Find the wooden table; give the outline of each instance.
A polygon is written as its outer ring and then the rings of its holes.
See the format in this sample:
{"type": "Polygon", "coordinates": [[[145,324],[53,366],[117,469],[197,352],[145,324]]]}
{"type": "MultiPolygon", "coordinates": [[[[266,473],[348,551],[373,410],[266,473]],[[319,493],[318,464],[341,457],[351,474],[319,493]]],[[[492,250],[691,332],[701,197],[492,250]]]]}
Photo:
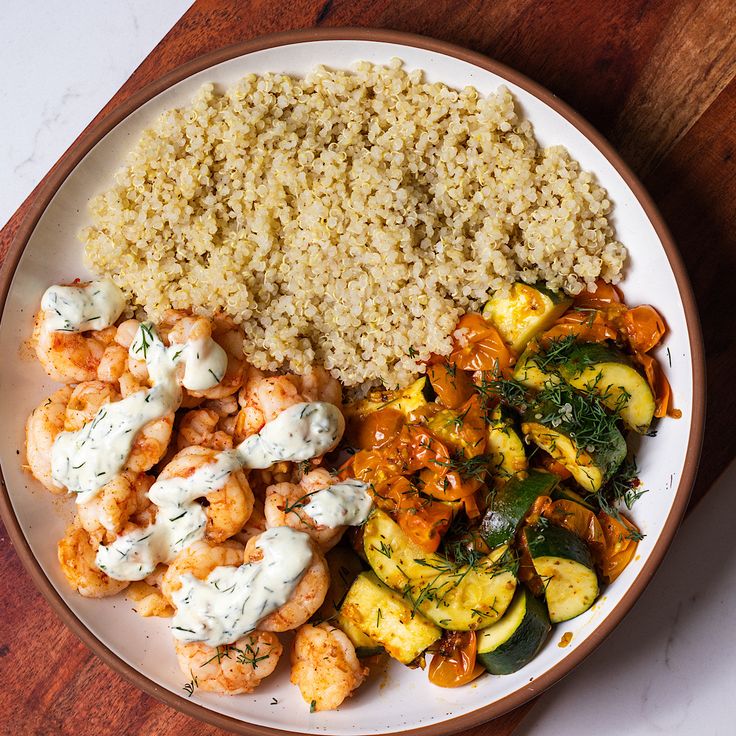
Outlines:
{"type": "MultiPolygon", "coordinates": [[[[736,312],[733,301],[736,260],[736,136],[736,2],[728,0],[379,0],[199,0],[179,21],[97,117],[145,85],[181,63],[214,48],[272,32],[317,25],[382,27],[423,34],[454,42],[505,62],[546,86],[585,116],[612,141],[649,189],[673,232],[690,274],[700,310],[706,345],[709,392],[705,446],[692,502],[696,504],[736,453],[736,433],[730,430],[736,411],[736,393],[729,384],[736,372],[736,312]]],[[[190,720],[132,687],[100,662],[57,620],[20,565],[5,534],[0,527],[0,660],[4,683],[0,691],[0,734],[100,736],[106,734],[163,736],[185,734],[212,736],[225,732],[190,720]]],[[[531,703],[474,731],[475,736],[500,736],[512,733],[531,703]]],[[[33,193],[0,233],[0,259],[4,256],[33,193]]]]}

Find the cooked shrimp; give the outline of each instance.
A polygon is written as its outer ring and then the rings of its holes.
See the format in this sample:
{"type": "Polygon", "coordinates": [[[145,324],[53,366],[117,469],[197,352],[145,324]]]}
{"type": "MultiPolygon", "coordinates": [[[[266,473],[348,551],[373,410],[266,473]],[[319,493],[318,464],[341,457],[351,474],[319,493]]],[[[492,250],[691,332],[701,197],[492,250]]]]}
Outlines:
{"type": "Polygon", "coordinates": [[[254,494],[254,504],[252,512],[249,518],[240,531],[233,536],[234,539],[244,545],[252,538],[267,530],[267,525],[264,512],[264,503],[263,499],[254,494]]]}
{"type": "Polygon", "coordinates": [[[170,412],[160,418],[147,423],[138,433],[134,441],[124,469],[140,473],[148,471],[162,459],[166,453],[173,429],[174,419],[174,413],[170,412]]]}
{"type": "Polygon", "coordinates": [[[291,682],[298,686],[304,700],[311,705],[312,711],[335,710],[363,683],[369,673],[368,668],[362,665],[356,655],[354,646],[348,637],[340,630],[326,622],[315,626],[306,624],[298,628],[291,651],[291,682]]]}
{"type": "Polygon", "coordinates": [[[175,647],[180,668],[200,690],[230,695],[252,692],[262,680],[274,671],[282,653],[282,646],[276,635],[270,632],[255,630],[237,640],[234,644],[212,647],[202,642],[192,642],[186,643],[175,639],[175,647]]]}
{"type": "Polygon", "coordinates": [[[339,407],[342,405],[342,389],[340,384],[327,370],[320,366],[314,366],[305,374],[299,377],[299,390],[305,401],[313,402],[317,401],[321,401],[333,404],[339,407]]]}
{"type": "Polygon", "coordinates": [[[112,343],[106,347],[104,351],[97,369],[97,376],[98,380],[113,384],[117,383],[128,368],[128,350],[116,343],[112,343]]]}
{"type": "MultiPolygon", "coordinates": [[[[262,630],[279,632],[295,629],[306,622],[317,610],[322,604],[329,588],[330,578],[326,561],[316,544],[312,543],[313,558],[310,564],[297,585],[290,598],[285,604],[261,620],[258,625],[262,630]]],[[[250,539],[246,545],[244,558],[245,562],[256,561],[262,558],[262,551],[256,547],[259,536],[250,539]]]]}
{"type": "Polygon", "coordinates": [[[74,388],[67,405],[64,426],[65,431],[76,431],[80,429],[87,423],[93,420],[99,409],[105,404],[119,400],[120,395],[112,384],[97,380],[81,382],[74,388]]]}
{"type": "Polygon", "coordinates": [[[140,322],[135,319],[130,319],[121,323],[117,328],[115,339],[116,344],[125,350],[126,356],[127,372],[137,380],[142,385],[147,383],[149,377],[147,365],[145,360],[135,358],[129,354],[129,349],[134,340],[140,326],[140,322]]]}
{"type": "Polygon", "coordinates": [[[217,429],[226,433],[231,436],[234,436],[239,406],[236,394],[232,394],[224,398],[206,401],[201,407],[216,412],[219,418],[217,429]]]}
{"type": "Polygon", "coordinates": [[[197,445],[217,450],[226,450],[233,448],[233,437],[221,430],[216,429],[220,421],[220,417],[214,410],[201,408],[186,412],[181,419],[177,435],[177,448],[182,449],[190,446],[197,445]]]}
{"type": "Polygon", "coordinates": [[[298,485],[293,483],[280,483],[269,487],[266,492],[264,512],[268,528],[287,526],[306,533],[319,545],[321,551],[326,553],[330,549],[341,539],[346,527],[332,527],[317,525],[303,508],[310,501],[308,495],[332,485],[333,479],[328,470],[318,468],[305,475],[298,485]]]}
{"type": "Polygon", "coordinates": [[[304,399],[298,390],[296,383],[296,377],[287,375],[267,377],[258,369],[248,367],[245,384],[241,390],[238,397],[241,408],[236,425],[236,442],[240,442],[247,437],[258,432],[263,427],[265,423],[273,419],[284,410],[295,404],[302,403],[304,399]]]}
{"type": "Polygon", "coordinates": [[[172,594],[181,587],[180,576],[185,573],[189,573],[199,579],[204,580],[218,566],[237,566],[243,563],[243,546],[235,541],[230,540],[218,545],[214,545],[202,540],[195,542],[182,551],[167,569],[161,580],[161,590],[168,601],[173,603],[172,594]]]}
{"type": "Polygon", "coordinates": [[[97,567],[95,559],[99,542],[95,542],[77,520],[68,529],[65,535],[58,543],[57,552],[62,571],[72,588],[76,589],[83,597],[98,598],[114,595],[127,587],[128,581],[119,581],[109,577],[97,567]]]}
{"type": "Polygon", "coordinates": [[[104,543],[110,543],[119,535],[131,518],[143,511],[150,503],[146,494],[155,480],[152,476],[127,471],[118,475],[101,487],[95,497],[77,506],[78,515],[81,525],[89,534],[91,538],[104,543]]]}
{"type": "Polygon", "coordinates": [[[66,488],[53,480],[51,470],[51,452],[54,441],[59,433],[63,431],[66,409],[73,390],[71,386],[64,386],[59,389],[35,409],[28,418],[26,424],[26,455],[28,466],[33,476],[38,480],[52,493],[59,494],[66,492],[66,488]]]}
{"type": "Polygon", "coordinates": [[[131,583],[126,592],[126,596],[135,603],[134,609],[141,617],[168,617],[173,616],[174,608],[163,595],[159,589],[145,581],[136,581],[131,583]]]}
{"type": "Polygon", "coordinates": [[[46,328],[44,322],[44,313],[42,309],[36,316],[31,340],[40,363],[51,378],[59,382],[72,383],[92,380],[97,377],[97,371],[105,349],[114,339],[116,328],[112,327],[99,331],[91,331],[80,333],[53,331],[46,328]]]}
{"type": "MultiPolygon", "coordinates": [[[[239,469],[231,473],[221,488],[206,495],[205,513],[207,517],[207,523],[205,531],[205,538],[215,544],[226,540],[240,530],[252,512],[254,499],[247,479],[244,472],[239,469]]],[[[204,447],[192,446],[183,449],[168,463],[159,476],[161,480],[174,477],[188,477],[199,468],[216,459],[217,451],[204,447]]]]}

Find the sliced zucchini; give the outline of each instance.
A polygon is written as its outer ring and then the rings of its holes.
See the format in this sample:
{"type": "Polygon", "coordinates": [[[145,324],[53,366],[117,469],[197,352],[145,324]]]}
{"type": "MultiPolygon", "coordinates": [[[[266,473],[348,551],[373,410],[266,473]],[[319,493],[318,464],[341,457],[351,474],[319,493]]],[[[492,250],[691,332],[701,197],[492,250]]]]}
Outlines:
{"type": "Polygon", "coordinates": [[[518,588],[511,604],[502,618],[494,624],[478,632],[477,659],[490,673],[500,675],[516,672],[530,662],[536,655],[544,644],[551,629],[550,619],[544,604],[522,586],[518,588]]]}
{"type": "Polygon", "coordinates": [[[526,478],[514,477],[492,493],[489,508],[484,517],[480,529],[481,535],[488,546],[494,548],[510,542],[530,507],[537,497],[550,494],[560,481],[557,475],[537,470],[531,470],[526,478]]]}
{"type": "Polygon", "coordinates": [[[458,566],[439,554],[426,552],[414,543],[388,515],[375,508],[364,527],[364,541],[366,554],[370,566],[382,581],[400,593],[428,618],[443,628],[451,630],[474,630],[491,624],[501,617],[510,603],[516,586],[516,579],[511,569],[506,545],[494,550],[471,565],[458,566]]]}
{"type": "Polygon", "coordinates": [[[498,293],[494,294],[484,307],[482,315],[495,326],[504,340],[516,353],[520,353],[535,335],[549,328],[552,324],[571,304],[572,300],[563,294],[554,292],[542,286],[533,286],[517,281],[506,294],[498,293]]]}
{"type": "Polygon", "coordinates": [[[340,610],[344,597],[358,575],[364,571],[363,563],[353,549],[345,546],[337,546],[327,553],[326,558],[330,574],[330,585],[324,602],[315,615],[315,619],[320,621],[329,620],[343,630],[355,647],[357,656],[364,657],[375,655],[382,651],[381,646],[367,636],[350,621],[341,614],[340,610]]]}
{"type": "Polygon", "coordinates": [[[490,462],[491,474],[497,480],[505,480],[513,477],[518,473],[526,470],[528,464],[524,445],[519,435],[514,428],[511,421],[503,417],[501,410],[498,406],[491,414],[487,430],[486,452],[491,458],[490,462]]]}
{"type": "Polygon", "coordinates": [[[325,600],[315,615],[320,621],[330,619],[337,613],[344,597],[355,579],[366,568],[355,551],[349,547],[340,545],[330,550],[326,555],[330,578],[330,585],[325,600]]]}
{"type": "Polygon", "coordinates": [[[585,343],[578,346],[570,355],[570,359],[559,367],[559,372],[568,383],[576,388],[597,394],[600,399],[608,408],[617,413],[628,427],[639,433],[643,434],[647,432],[654,416],[655,408],[655,399],[646,378],[637,370],[627,356],[615,348],[595,343],[585,343]]]}
{"type": "Polygon", "coordinates": [[[565,500],[574,502],[593,512],[597,512],[599,510],[587,501],[579,494],[573,491],[560,483],[552,492],[551,495],[552,500],[565,500]]]}
{"type": "Polygon", "coordinates": [[[391,408],[401,412],[406,416],[428,403],[427,394],[429,390],[429,383],[426,376],[422,377],[404,389],[394,390],[381,390],[371,391],[367,398],[345,405],[343,412],[346,419],[361,418],[385,408],[391,408]]]}
{"type": "Polygon", "coordinates": [[[567,530],[550,525],[526,527],[523,532],[535,568],[545,585],[545,597],[550,618],[553,623],[563,622],[579,615],[586,611],[592,606],[599,594],[598,581],[590,551],[582,540],[567,530]]]}
{"type": "Polygon", "coordinates": [[[409,664],[441,637],[441,630],[433,623],[420,614],[404,597],[381,582],[373,572],[364,572],[358,576],[345,597],[341,610],[341,616],[352,624],[367,637],[381,645],[390,656],[405,664],[409,664]]]}
{"type": "Polygon", "coordinates": [[[596,492],[615,472],[626,457],[627,447],[625,439],[615,426],[613,418],[607,415],[604,410],[582,395],[573,393],[572,389],[566,388],[567,394],[558,399],[556,404],[543,399],[530,407],[525,414],[521,429],[528,441],[532,441],[568,469],[577,483],[588,492],[596,492]],[[583,431],[584,412],[588,424],[598,422],[600,426],[597,431],[599,436],[595,445],[579,446],[575,440],[583,431]]]}
{"type": "Polygon", "coordinates": [[[542,390],[547,386],[559,384],[562,380],[556,372],[542,370],[535,360],[535,356],[538,351],[536,343],[526,349],[519,358],[514,368],[513,378],[520,383],[528,388],[538,391],[542,390]]]}

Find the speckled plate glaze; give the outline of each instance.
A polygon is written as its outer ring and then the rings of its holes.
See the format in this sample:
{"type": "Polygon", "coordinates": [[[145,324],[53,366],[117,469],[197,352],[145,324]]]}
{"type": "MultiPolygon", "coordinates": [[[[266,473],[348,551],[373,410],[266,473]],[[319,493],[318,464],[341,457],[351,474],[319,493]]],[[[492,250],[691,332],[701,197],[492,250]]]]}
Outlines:
{"type": "Polygon", "coordinates": [[[186,64],[134,96],[86,134],[67,153],[30,210],[7,257],[0,280],[0,299],[3,304],[0,338],[7,357],[0,365],[0,381],[5,399],[0,406],[0,461],[5,488],[0,498],[3,516],[18,552],[34,580],[66,624],[105,661],[141,688],[188,714],[241,733],[375,734],[396,733],[445,734],[478,724],[521,704],[555,682],[591,652],[629,610],[659,565],[683,515],[696,469],[702,434],[704,407],[704,371],[702,341],[693,297],[682,263],[665,225],[642,186],[601,136],[553,95],[517,73],[482,56],[442,42],[388,31],[347,29],[317,30],[275,35],[214,52],[186,64]],[[177,667],[166,620],[138,618],[125,598],[86,600],[69,591],[56,562],[56,545],[70,516],[71,503],[54,499],[22,470],[24,418],[52,389],[52,384],[22,346],[29,335],[33,314],[47,285],[85,275],[77,233],[87,222],[86,205],[91,196],[107,186],[131,145],[161,111],[187,103],[201,84],[211,82],[226,86],[248,72],[276,71],[302,75],[319,63],[342,69],[361,59],[383,64],[393,57],[401,58],[408,69],[424,69],[427,79],[458,87],[472,85],[485,94],[504,84],[510,88],[542,144],[561,144],[602,182],[614,204],[614,225],[631,253],[623,290],[629,303],[652,303],[666,318],[670,329],[658,356],[664,361],[682,419],[661,422],[657,438],[643,438],[639,458],[643,482],[650,491],[637,504],[634,517],[646,536],[634,561],[588,613],[555,628],[553,637],[533,663],[511,676],[485,676],[466,687],[449,691],[431,686],[423,673],[392,663],[335,712],[312,714],[288,679],[288,657],[254,694],[228,698],[197,692],[189,699],[182,688],[187,679],[177,667]],[[563,636],[572,637],[565,649],[558,646],[563,636]]]}

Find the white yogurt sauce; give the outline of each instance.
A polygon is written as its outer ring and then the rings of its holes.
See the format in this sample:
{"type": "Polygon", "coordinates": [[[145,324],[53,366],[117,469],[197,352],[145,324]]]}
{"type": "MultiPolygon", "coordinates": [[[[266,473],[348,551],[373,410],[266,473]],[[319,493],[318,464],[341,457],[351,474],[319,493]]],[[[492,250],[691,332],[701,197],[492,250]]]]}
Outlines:
{"type": "Polygon", "coordinates": [[[54,285],[47,289],[42,298],[41,307],[44,313],[44,328],[49,331],[76,332],[104,329],[114,324],[125,308],[125,301],[122,291],[110,280],[96,280],[85,285],[69,286],[54,285]]]}
{"type": "Polygon", "coordinates": [[[256,628],[259,622],[289,600],[304,573],[311,563],[313,555],[309,535],[285,526],[266,530],[255,544],[262,552],[262,559],[236,567],[218,566],[202,581],[187,573],[181,576],[181,588],[172,595],[176,611],[171,627],[173,635],[182,641],[202,641],[213,647],[231,643],[256,628]]]}
{"type": "Polygon", "coordinates": [[[319,525],[334,528],[340,526],[355,526],[363,523],[367,518],[372,506],[372,499],[368,492],[369,485],[355,479],[349,479],[313,493],[309,498],[309,502],[303,507],[304,512],[319,525]]]}
{"type": "Polygon", "coordinates": [[[120,401],[104,404],[91,421],[75,432],[61,432],[53,443],[51,455],[53,479],[73,492],[83,494],[77,500],[84,503],[124,468],[138,433],[150,422],[161,418],[178,409],[183,397],[177,376],[177,365],[184,363],[184,386],[193,390],[204,390],[218,384],[225,372],[227,365],[227,354],[213,339],[192,341],[184,345],[175,344],[167,348],[160,339],[150,323],[142,323],[128,351],[132,358],[145,360],[153,387],[133,394],[120,401]]]}
{"type": "Polygon", "coordinates": [[[150,574],[159,562],[170,563],[182,549],[204,535],[206,515],[196,500],[222,487],[232,472],[239,468],[266,468],[281,460],[302,461],[325,454],[336,446],[344,432],[344,420],[337,406],[323,402],[297,404],[285,410],[275,419],[264,426],[260,433],[248,438],[233,450],[217,453],[213,462],[203,465],[188,477],[175,477],[157,480],[148,492],[149,499],[159,507],[155,523],[144,529],[120,536],[108,546],[100,546],[96,557],[97,565],[111,577],[121,580],[140,580],[150,574]]]}
{"type": "MultiPolygon", "coordinates": [[[[189,341],[184,348],[183,357],[185,365],[183,380],[183,386],[187,389],[194,391],[202,391],[220,383],[227,370],[228,360],[225,350],[211,338],[189,341]]],[[[176,349],[181,346],[171,346],[176,349]]]]}

